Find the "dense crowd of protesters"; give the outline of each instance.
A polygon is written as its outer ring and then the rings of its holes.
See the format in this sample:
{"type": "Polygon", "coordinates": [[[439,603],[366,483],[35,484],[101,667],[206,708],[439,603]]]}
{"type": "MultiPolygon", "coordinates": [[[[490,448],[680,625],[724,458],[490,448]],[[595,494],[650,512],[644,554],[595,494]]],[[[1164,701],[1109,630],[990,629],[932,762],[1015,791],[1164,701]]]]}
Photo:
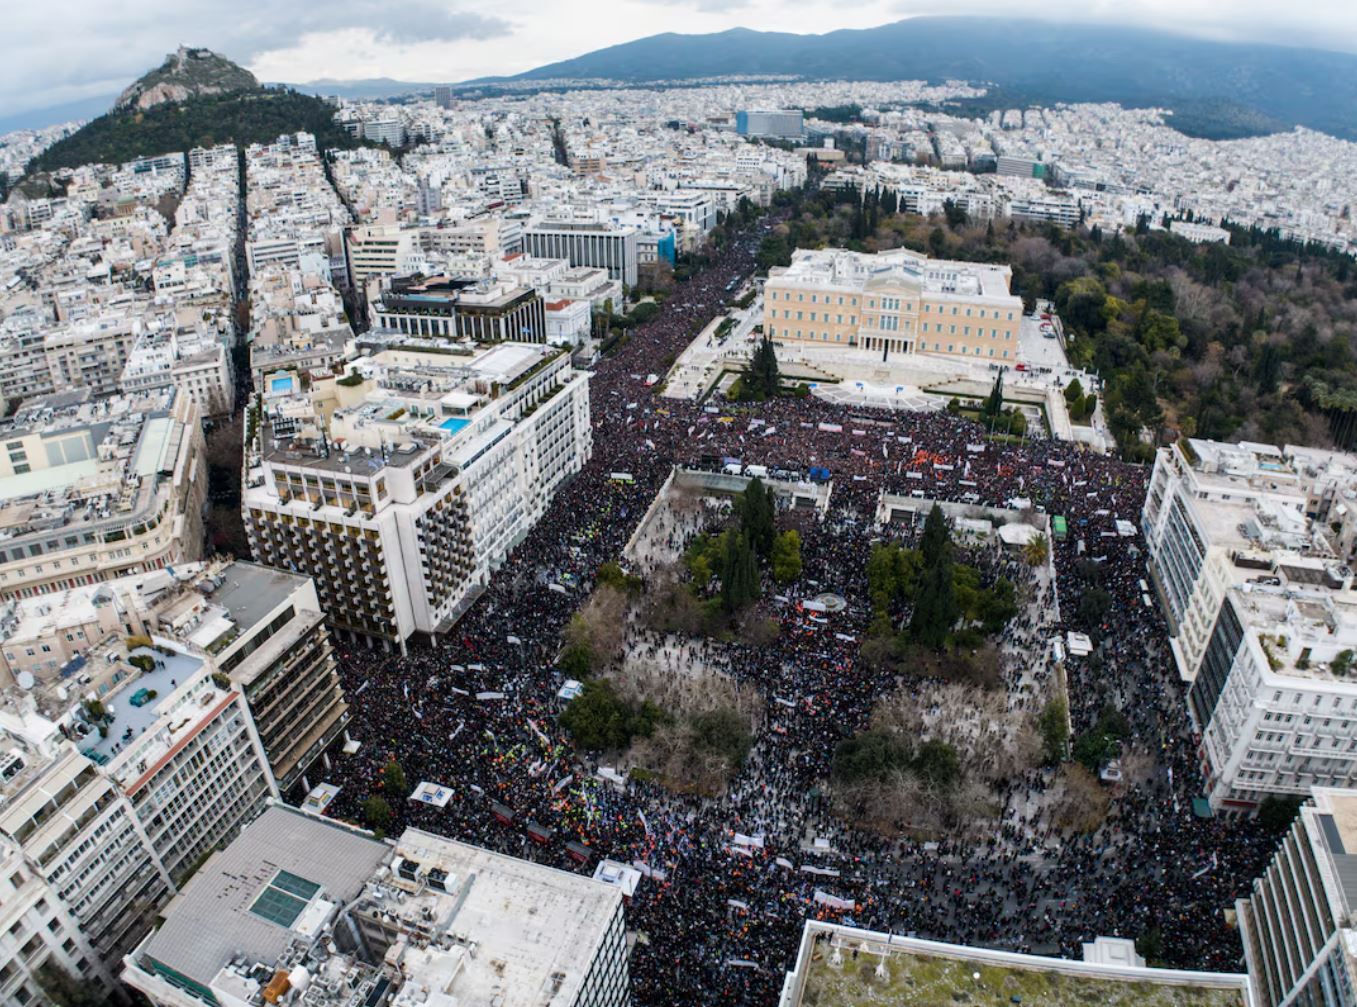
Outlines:
{"type": "Polygon", "coordinates": [[[1142,603],[1140,537],[1118,534],[1117,520],[1137,523],[1148,473],[1140,468],[1040,437],[1007,444],[987,439],[978,424],[943,412],[892,413],[789,397],[733,409],[662,398],[647,385],[719,311],[731,285],[752,271],[756,235],[737,238],[594,371],[591,388],[595,454],[582,473],[558,490],[551,508],[449,635],[406,656],[346,645],[342,663],[361,752],[336,762],[329,780],[343,788],[330,813],[361,820],[365,798],[381,791],[381,767],[394,758],[411,782],[431,780],[454,791],[444,809],[392,797],[389,831],[410,824],[561,868],[591,871],[599,857],[636,865],[645,875],[629,907],[634,1001],[639,1004],[772,1004],[807,915],[941,940],[1078,956],[1079,943],[1100,934],[1136,937],[1159,931],[1164,962],[1189,968],[1236,969],[1241,947],[1221,915],[1264,864],[1271,842],[1248,823],[1195,817],[1190,803],[1201,787],[1196,750],[1161,620],[1142,603]],[[1054,784],[1054,769],[1028,769],[1005,783],[993,835],[890,840],[837,818],[820,795],[838,741],[865,728],[874,705],[898,683],[870,671],[857,653],[869,619],[865,570],[883,493],[998,506],[1027,503],[1069,520],[1069,538],[1054,542],[1056,582],[1035,585],[1034,616],[1023,614],[1004,631],[1008,651],[1023,654],[1031,668],[1005,669],[1014,702],[1032,707],[1052,662],[1049,640],[1063,633],[1085,581],[1075,575],[1076,559],[1098,561],[1114,624],[1094,654],[1065,663],[1073,728],[1085,730],[1110,702],[1130,721],[1130,744],[1152,756],[1154,768],[1116,797],[1104,824],[1090,834],[1067,834],[1049,820],[1039,796],[1054,784]],[[651,782],[609,783],[557,726],[562,678],[554,666],[565,624],[586,597],[600,563],[616,560],[674,464],[711,467],[712,459],[831,473],[829,505],[806,527],[801,580],[761,603],[782,626],[770,647],[704,643],[681,651],[757,688],[768,704],[752,752],[724,796],[705,799],[670,793],[651,782]],[[848,599],[847,611],[810,620],[793,601],[834,591],[848,599]],[[571,859],[566,841],[588,846],[588,864],[571,859]]]}

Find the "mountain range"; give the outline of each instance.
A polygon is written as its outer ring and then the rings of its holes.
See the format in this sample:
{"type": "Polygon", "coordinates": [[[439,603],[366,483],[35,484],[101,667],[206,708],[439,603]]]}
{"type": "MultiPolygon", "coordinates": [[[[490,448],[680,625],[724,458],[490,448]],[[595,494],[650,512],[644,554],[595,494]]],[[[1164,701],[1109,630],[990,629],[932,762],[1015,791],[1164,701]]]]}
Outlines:
{"type": "MultiPolygon", "coordinates": [[[[1173,110],[1172,124],[1189,134],[1221,138],[1272,132],[1300,125],[1357,141],[1357,54],[1255,43],[1220,42],[1150,29],[992,17],[929,17],[912,18],[869,29],[849,29],[814,35],[734,29],[714,34],[660,34],[601,49],[511,76],[481,78],[452,86],[483,92],[508,84],[516,89],[549,88],[566,81],[681,84],[703,78],[743,75],[790,75],[805,80],[965,80],[988,85],[986,98],[950,104],[963,111],[1065,102],[1112,101],[1131,107],[1154,105],[1173,110]]],[[[208,51],[182,49],[123,94],[139,102],[166,96],[189,75],[189,97],[257,89],[253,75],[208,51]]],[[[323,79],[281,86],[306,95],[337,95],[362,101],[433,92],[434,83],[375,78],[356,80],[323,79]]],[[[112,96],[0,119],[0,131],[85,117],[116,102],[112,96]]]]}
{"type": "Polygon", "coordinates": [[[505,78],[488,78],[475,84],[602,78],[631,83],[673,81],[732,74],[792,74],[805,79],[922,80],[965,80],[994,84],[1000,104],[1113,101],[1128,106],[1156,105],[1181,110],[1209,129],[1211,115],[1253,119],[1252,132],[1301,125],[1357,140],[1357,54],[1273,45],[1215,41],[1140,28],[989,17],[916,17],[868,29],[847,29],[814,36],[738,29],[699,35],[665,33],[602,49],[505,78]]]}

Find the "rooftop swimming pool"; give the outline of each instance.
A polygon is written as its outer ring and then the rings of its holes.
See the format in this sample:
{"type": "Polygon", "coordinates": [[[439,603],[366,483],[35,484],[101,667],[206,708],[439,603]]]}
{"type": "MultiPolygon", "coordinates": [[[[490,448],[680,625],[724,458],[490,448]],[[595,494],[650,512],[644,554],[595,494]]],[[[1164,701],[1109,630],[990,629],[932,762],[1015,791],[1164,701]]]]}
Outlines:
{"type": "Polygon", "coordinates": [[[284,393],[291,392],[293,388],[293,378],[290,376],[283,376],[270,379],[270,391],[277,393],[284,393]]]}
{"type": "Polygon", "coordinates": [[[470,424],[470,419],[455,417],[451,417],[446,419],[439,425],[441,429],[447,431],[451,434],[456,434],[470,424]]]}

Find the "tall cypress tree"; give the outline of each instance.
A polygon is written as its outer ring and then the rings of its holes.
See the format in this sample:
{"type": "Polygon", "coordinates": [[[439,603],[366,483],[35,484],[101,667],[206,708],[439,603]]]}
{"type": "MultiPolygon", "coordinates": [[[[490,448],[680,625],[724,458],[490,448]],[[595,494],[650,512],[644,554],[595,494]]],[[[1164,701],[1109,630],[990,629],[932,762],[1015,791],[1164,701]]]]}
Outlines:
{"type": "Polygon", "coordinates": [[[955,596],[954,574],[949,526],[940,506],[935,505],[926,519],[920,547],[922,574],[915,596],[915,603],[910,623],[910,634],[918,643],[936,650],[941,650],[960,613],[955,596]]]}
{"type": "Polygon", "coordinates": [[[741,525],[741,532],[747,539],[757,557],[765,559],[770,555],[776,535],[773,498],[760,479],[756,477],[749,484],[737,500],[737,512],[741,525]]]}

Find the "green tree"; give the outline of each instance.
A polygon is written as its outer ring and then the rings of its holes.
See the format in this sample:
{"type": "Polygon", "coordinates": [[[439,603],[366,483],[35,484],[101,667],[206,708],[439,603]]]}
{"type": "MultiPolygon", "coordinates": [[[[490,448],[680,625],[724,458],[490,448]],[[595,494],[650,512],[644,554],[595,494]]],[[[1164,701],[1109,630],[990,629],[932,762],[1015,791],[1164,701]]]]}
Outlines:
{"type": "Polygon", "coordinates": [[[402,766],[397,761],[393,760],[384,765],[381,776],[384,792],[394,795],[398,799],[402,799],[409,795],[408,781],[402,766]]]}
{"type": "Polygon", "coordinates": [[[772,494],[759,477],[754,477],[735,501],[735,510],[740,522],[740,530],[750,544],[758,558],[765,559],[772,553],[776,533],[774,503],[772,494]]]}
{"type": "Polygon", "coordinates": [[[886,780],[893,772],[909,767],[911,755],[908,745],[892,732],[882,729],[872,729],[842,740],[836,747],[831,768],[832,778],[843,783],[854,783],[870,779],[886,780]]]}
{"type": "Polygon", "coordinates": [[[774,579],[777,583],[785,585],[794,582],[800,575],[802,570],[801,539],[799,532],[793,529],[784,532],[777,536],[773,548],[770,562],[774,579]]]}
{"type": "Polygon", "coordinates": [[[1066,400],[1071,406],[1084,395],[1083,387],[1079,379],[1076,377],[1069,382],[1064,391],[1064,396],[1066,400]]]}
{"type": "Polygon", "coordinates": [[[1043,741],[1043,755],[1046,763],[1053,764],[1061,761],[1065,758],[1069,737],[1068,712],[1064,699],[1057,698],[1047,701],[1038,718],[1038,727],[1043,741]]]}
{"type": "Polygon", "coordinates": [[[991,422],[998,418],[1003,410],[1003,372],[1000,370],[994,381],[991,391],[981,407],[981,414],[984,419],[991,422]]]}
{"type": "Polygon", "coordinates": [[[960,777],[960,760],[954,747],[945,741],[930,738],[921,745],[911,763],[911,767],[916,774],[932,786],[939,788],[946,788],[955,784],[960,777]]]}
{"type": "Polygon", "coordinates": [[[690,721],[695,747],[700,751],[713,753],[722,757],[730,766],[738,768],[744,761],[752,745],[752,738],[746,718],[732,710],[714,710],[695,715],[690,721]]]}
{"type": "Polygon", "coordinates": [[[392,817],[391,805],[380,795],[375,794],[368,797],[363,804],[363,818],[373,829],[383,829],[390,824],[392,817]]]}
{"type": "Polygon", "coordinates": [[[774,343],[766,334],[754,349],[750,362],[744,373],[742,385],[744,397],[759,400],[776,397],[779,391],[779,370],[774,343]]]}
{"type": "Polygon", "coordinates": [[[1022,549],[1023,560],[1030,566],[1037,567],[1045,565],[1049,556],[1049,540],[1045,534],[1037,534],[1022,549]]]}
{"type": "Polygon", "coordinates": [[[921,544],[921,572],[910,623],[910,636],[921,645],[941,651],[960,614],[956,597],[949,526],[940,506],[935,505],[926,519],[921,544]]]}
{"type": "Polygon", "coordinates": [[[614,751],[625,747],[630,740],[629,726],[631,718],[630,710],[617,694],[612,684],[605,679],[592,679],[585,682],[582,692],[561,712],[560,723],[570,735],[577,748],[590,751],[614,751]]]}
{"type": "Polygon", "coordinates": [[[722,605],[727,613],[733,613],[760,595],[760,589],[755,554],[745,535],[741,533],[736,536],[733,548],[727,552],[726,566],[722,576],[722,605]]]}

